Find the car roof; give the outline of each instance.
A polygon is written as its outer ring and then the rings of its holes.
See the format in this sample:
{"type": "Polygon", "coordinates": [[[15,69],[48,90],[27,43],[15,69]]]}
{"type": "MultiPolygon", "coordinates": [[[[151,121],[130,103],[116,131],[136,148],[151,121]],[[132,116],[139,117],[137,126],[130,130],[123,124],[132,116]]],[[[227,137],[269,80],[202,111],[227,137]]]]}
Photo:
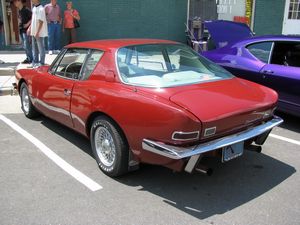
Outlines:
{"type": "Polygon", "coordinates": [[[236,44],[240,45],[244,45],[256,42],[273,41],[293,41],[300,42],[300,36],[294,35],[265,35],[263,36],[256,36],[244,39],[238,42],[234,43],[232,43],[232,45],[236,45],[236,44]]]}
{"type": "Polygon", "coordinates": [[[82,42],[74,43],[66,46],[66,48],[85,48],[100,49],[106,51],[108,51],[114,49],[118,49],[124,47],[133,45],[152,44],[177,44],[177,42],[168,40],[154,39],[108,39],[106,40],[99,40],[82,42]]]}

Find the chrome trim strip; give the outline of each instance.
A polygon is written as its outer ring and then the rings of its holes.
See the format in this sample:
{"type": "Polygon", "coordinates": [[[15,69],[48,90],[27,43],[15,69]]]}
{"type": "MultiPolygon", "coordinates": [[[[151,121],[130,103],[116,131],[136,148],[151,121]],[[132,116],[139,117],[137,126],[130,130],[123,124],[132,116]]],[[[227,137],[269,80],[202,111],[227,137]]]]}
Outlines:
{"type": "Polygon", "coordinates": [[[272,63],[271,62],[271,59],[273,54],[275,42],[273,40],[272,44],[269,55],[268,60],[268,64],[272,63]]]}
{"type": "Polygon", "coordinates": [[[187,132],[176,131],[174,132],[173,132],[172,136],[172,140],[185,141],[194,140],[198,140],[199,138],[200,133],[199,131],[187,132]],[[196,134],[198,135],[194,138],[185,139],[175,138],[173,137],[177,134],[196,134]]]}
{"type": "Polygon", "coordinates": [[[265,123],[241,132],[228,136],[194,146],[188,147],[179,147],[165,144],[160,142],[156,142],[148,139],[143,139],[142,146],[144,150],[163,156],[173,159],[181,159],[208,152],[211,151],[222,148],[226,146],[234,144],[257,136],[269,131],[276,126],[277,126],[283,122],[281,118],[274,116],[273,119],[265,123]]]}

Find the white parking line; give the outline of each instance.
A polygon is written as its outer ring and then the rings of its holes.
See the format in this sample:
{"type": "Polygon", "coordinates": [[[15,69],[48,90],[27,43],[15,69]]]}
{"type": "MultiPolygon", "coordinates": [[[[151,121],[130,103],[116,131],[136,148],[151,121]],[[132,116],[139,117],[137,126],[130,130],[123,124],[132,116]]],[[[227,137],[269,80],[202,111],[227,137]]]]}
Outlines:
{"type": "Polygon", "coordinates": [[[281,136],[274,134],[270,134],[269,136],[273,138],[274,138],[284,141],[288,142],[293,144],[300,145],[300,141],[299,141],[292,139],[281,136]]]}
{"type": "Polygon", "coordinates": [[[102,189],[102,186],[101,186],[97,183],[72,166],[59,156],[50,149],[40,141],[25,130],[4,116],[0,114],[0,120],[1,120],[28,140],[33,144],[43,153],[49,158],[57,165],[66,172],[88,188],[92,191],[96,191],[102,189]]]}

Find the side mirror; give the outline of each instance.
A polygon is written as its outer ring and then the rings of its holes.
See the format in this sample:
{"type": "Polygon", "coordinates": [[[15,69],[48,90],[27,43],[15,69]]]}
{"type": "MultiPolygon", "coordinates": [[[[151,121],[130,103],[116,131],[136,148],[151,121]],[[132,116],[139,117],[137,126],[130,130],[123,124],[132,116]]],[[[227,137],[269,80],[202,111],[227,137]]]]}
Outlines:
{"type": "Polygon", "coordinates": [[[115,75],[114,71],[110,70],[108,70],[105,75],[105,80],[108,82],[115,82],[116,75],[115,75]]]}

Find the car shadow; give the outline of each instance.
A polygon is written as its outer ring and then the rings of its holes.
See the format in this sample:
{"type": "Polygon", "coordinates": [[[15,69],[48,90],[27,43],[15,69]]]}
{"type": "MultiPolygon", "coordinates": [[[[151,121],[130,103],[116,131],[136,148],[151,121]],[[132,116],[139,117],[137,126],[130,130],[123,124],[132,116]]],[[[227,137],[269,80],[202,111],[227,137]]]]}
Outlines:
{"type": "Polygon", "coordinates": [[[299,133],[300,133],[300,117],[299,117],[285,113],[281,112],[276,112],[276,114],[284,120],[284,123],[281,124],[280,127],[286,129],[299,133]]]}
{"type": "Polygon", "coordinates": [[[252,200],[260,196],[274,188],[296,172],[294,168],[282,162],[262,153],[246,152],[243,156],[230,162],[223,164],[214,159],[208,159],[206,163],[210,164],[214,169],[213,175],[209,177],[205,175],[201,174],[174,173],[168,169],[157,166],[144,166],[139,170],[116,180],[123,184],[136,187],[140,187],[138,191],[146,191],[161,197],[165,203],[193,216],[200,219],[204,219],[217,214],[223,214],[252,200]]]}
{"type": "MultiPolygon", "coordinates": [[[[195,217],[200,219],[204,219],[217,214],[222,214],[253,200],[264,194],[283,182],[296,172],[295,168],[283,162],[265,154],[246,151],[243,156],[224,164],[216,159],[204,159],[204,163],[214,169],[213,176],[208,176],[196,173],[190,174],[184,172],[176,173],[166,168],[160,166],[146,165],[142,165],[139,170],[129,173],[119,178],[115,178],[115,181],[128,186],[137,187],[139,191],[145,191],[163,198],[163,202],[195,217]]],[[[70,129],[48,118],[43,116],[37,119],[46,127],[56,133],[70,142],[86,153],[93,157],[89,142],[86,138],[70,129]]]]}
{"type": "Polygon", "coordinates": [[[77,147],[82,150],[87,154],[93,157],[93,154],[91,149],[89,140],[82,135],[67,127],[51,119],[44,116],[41,116],[33,120],[38,121],[43,125],[52,131],[65,139],[77,147]]]}

